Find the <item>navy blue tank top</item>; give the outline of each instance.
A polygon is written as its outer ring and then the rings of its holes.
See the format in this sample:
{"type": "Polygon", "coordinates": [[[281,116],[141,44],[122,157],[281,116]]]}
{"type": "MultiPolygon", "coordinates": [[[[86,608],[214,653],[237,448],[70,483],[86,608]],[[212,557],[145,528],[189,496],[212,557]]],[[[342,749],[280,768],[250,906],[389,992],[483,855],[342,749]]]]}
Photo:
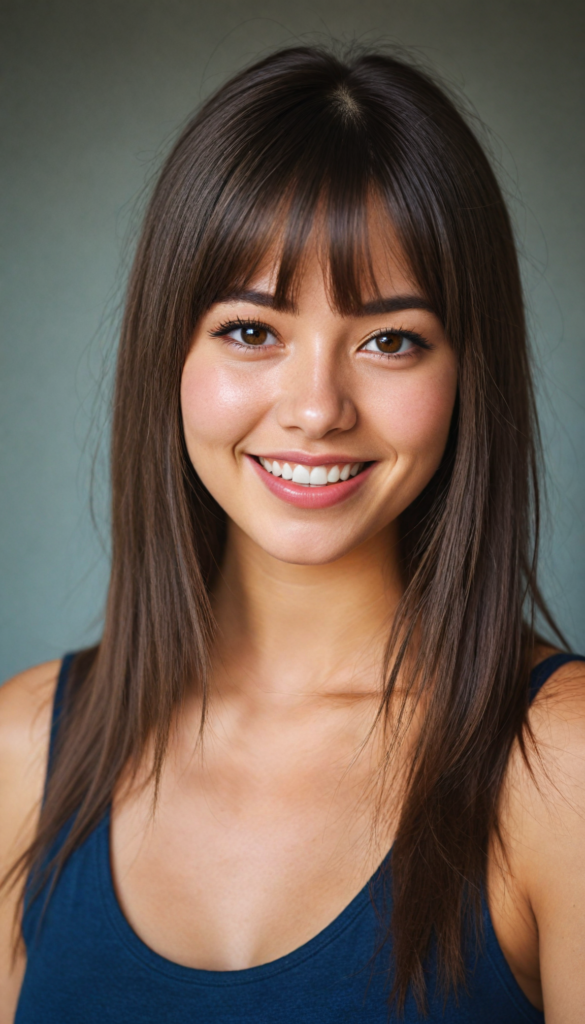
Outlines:
{"type": "MultiPolygon", "coordinates": [[[[42,916],[43,898],[25,905],[23,933],[27,949],[27,965],[14,1024],[264,1024],[386,1024],[396,1018],[388,1014],[388,948],[379,949],[379,919],[384,873],[382,868],[331,924],[297,950],[267,964],[237,971],[212,971],[187,968],[162,957],[142,942],[126,920],[118,902],[111,873],[109,845],[110,818],[108,814],[68,860],[42,916]]],[[[544,1016],[524,997],[500,949],[485,900],[483,908],[485,938],[482,950],[468,957],[469,984],[446,1002],[434,990],[434,968],[432,955],[429,962],[429,1021],[450,1024],[543,1024],[544,1016]]],[[[545,660],[531,673],[531,699],[555,670],[571,660],[585,660],[559,653],[545,660]]],[[[53,748],[71,656],[63,661],[55,698],[51,744],[53,748]]],[[[411,999],[402,1018],[408,1024],[421,1020],[411,999]]]]}

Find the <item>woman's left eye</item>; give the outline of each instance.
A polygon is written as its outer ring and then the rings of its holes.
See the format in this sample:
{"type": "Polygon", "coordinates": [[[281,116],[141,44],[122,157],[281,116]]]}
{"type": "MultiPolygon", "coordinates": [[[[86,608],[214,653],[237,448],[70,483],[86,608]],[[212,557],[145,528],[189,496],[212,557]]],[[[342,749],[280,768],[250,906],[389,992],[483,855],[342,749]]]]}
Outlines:
{"type": "Polygon", "coordinates": [[[372,338],[363,346],[361,350],[374,352],[379,354],[396,355],[403,355],[415,348],[416,344],[408,335],[398,332],[385,332],[372,338]]]}

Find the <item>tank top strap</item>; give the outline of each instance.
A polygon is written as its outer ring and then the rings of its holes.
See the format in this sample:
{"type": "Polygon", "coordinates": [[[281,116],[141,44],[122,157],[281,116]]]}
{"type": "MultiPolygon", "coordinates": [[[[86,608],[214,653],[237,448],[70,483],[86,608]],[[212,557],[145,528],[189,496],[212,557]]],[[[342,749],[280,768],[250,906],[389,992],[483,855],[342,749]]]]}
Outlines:
{"type": "MultiPolygon", "coordinates": [[[[45,867],[64,841],[70,822],[67,822],[55,839],[51,847],[46,853],[42,862],[34,867],[29,874],[25,886],[22,923],[22,935],[29,952],[38,937],[40,926],[51,890],[51,883],[49,879],[42,879],[45,867]]],[[[52,715],[46,773],[43,797],[43,804],[46,798],[49,777],[54,764],[58,732],[64,709],[68,681],[75,652],[65,654],[62,660],[53,699],[52,715]]]]}
{"type": "Polygon", "coordinates": [[[585,657],[583,656],[571,653],[559,652],[546,658],[533,668],[530,676],[529,691],[529,702],[532,703],[538,693],[551,675],[564,665],[572,662],[581,661],[585,661],[585,657]]]}

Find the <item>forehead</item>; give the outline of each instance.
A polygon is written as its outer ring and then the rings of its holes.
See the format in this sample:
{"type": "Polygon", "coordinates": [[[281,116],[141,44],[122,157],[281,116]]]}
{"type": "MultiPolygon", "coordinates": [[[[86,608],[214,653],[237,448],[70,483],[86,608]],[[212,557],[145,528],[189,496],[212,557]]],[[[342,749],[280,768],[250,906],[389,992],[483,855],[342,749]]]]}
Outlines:
{"type": "Polygon", "coordinates": [[[317,223],[312,229],[302,251],[297,253],[293,267],[288,259],[286,288],[282,289],[283,263],[287,263],[285,230],[276,234],[271,245],[253,272],[237,285],[224,291],[218,301],[247,300],[259,305],[294,312],[308,304],[327,302],[335,312],[367,315],[403,308],[411,308],[415,297],[420,308],[432,310],[409,265],[388,215],[376,219],[372,217],[360,244],[353,244],[349,252],[344,251],[343,239],[332,239],[323,223],[317,223]],[[354,295],[349,302],[344,302],[344,277],[354,295]]]}

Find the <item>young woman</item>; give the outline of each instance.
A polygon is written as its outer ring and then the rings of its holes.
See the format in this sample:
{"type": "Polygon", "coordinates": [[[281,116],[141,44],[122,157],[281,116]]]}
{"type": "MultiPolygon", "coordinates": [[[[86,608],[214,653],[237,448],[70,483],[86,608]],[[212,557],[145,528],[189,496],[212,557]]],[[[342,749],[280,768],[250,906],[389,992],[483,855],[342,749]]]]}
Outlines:
{"type": "Polygon", "coordinates": [[[97,647],[23,673],[0,691],[1,856],[6,877],[2,912],[2,1024],[245,1022],[276,1024],[407,1021],[488,1022],[578,1022],[585,1004],[585,668],[577,657],[548,646],[535,634],[534,612],[547,619],[535,576],[538,497],[533,405],[519,274],[508,215],[494,175],[474,135],[448,97],[415,67],[374,52],[344,62],[317,48],[277,52],[223,86],[181,134],[154,191],[132,273],[121,340],[113,415],[112,573],[102,642],[97,647]]]}

